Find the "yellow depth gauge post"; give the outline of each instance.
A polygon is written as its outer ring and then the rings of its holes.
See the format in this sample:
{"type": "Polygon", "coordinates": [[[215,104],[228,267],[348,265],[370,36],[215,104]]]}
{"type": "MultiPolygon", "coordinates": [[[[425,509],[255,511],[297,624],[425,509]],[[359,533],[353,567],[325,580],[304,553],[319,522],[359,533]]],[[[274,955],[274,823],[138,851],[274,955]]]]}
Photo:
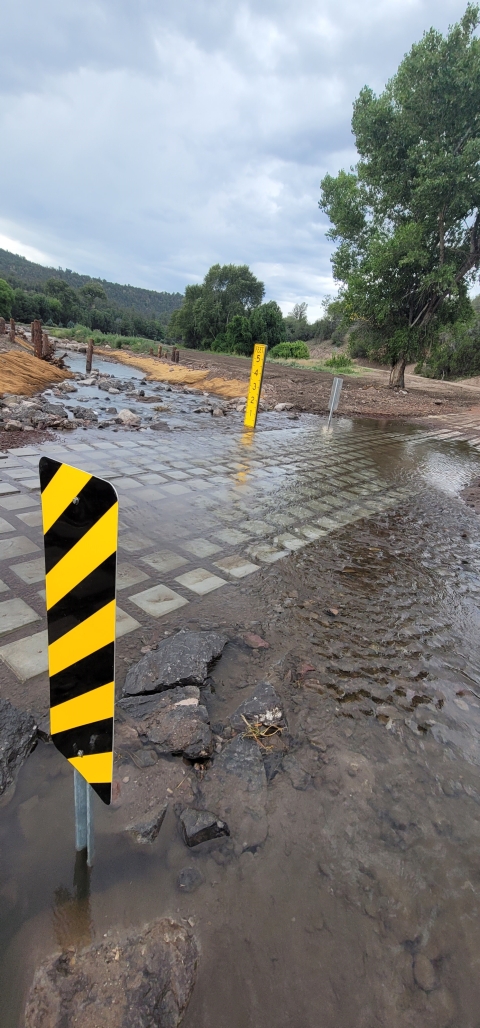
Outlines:
{"type": "Polygon", "coordinates": [[[116,573],[118,514],[118,497],[111,484],[75,468],[47,457],[40,459],[40,476],[46,572],[46,595],[50,689],[50,729],[53,743],[74,768],[77,850],[88,848],[89,858],[93,843],[90,808],[90,786],[106,804],[110,804],[113,768],[114,681],[116,600],[116,573]]]}
{"type": "Polygon", "coordinates": [[[244,426],[248,428],[255,428],[257,417],[261,391],[267,347],[265,344],[255,344],[252,359],[251,373],[245,413],[244,426]]]}

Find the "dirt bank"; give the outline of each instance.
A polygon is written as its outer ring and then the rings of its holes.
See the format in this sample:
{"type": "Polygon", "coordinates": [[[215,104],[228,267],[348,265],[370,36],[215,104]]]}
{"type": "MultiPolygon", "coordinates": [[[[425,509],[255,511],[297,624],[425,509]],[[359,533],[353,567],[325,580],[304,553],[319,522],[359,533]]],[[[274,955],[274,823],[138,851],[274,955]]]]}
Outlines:
{"type": "Polygon", "coordinates": [[[29,353],[11,350],[0,355],[0,394],[7,393],[18,395],[31,396],[35,393],[43,390],[52,384],[56,384],[72,376],[71,372],[59,369],[45,361],[41,361],[29,353]]]}
{"type": "MultiPolygon", "coordinates": [[[[448,383],[426,379],[406,373],[406,392],[391,391],[388,387],[388,369],[372,369],[354,376],[345,375],[339,413],[348,416],[406,418],[422,418],[442,413],[451,414],[466,410],[480,398],[480,388],[466,383],[448,383]]],[[[267,361],[262,394],[268,403],[291,402],[298,411],[323,415],[327,412],[333,374],[314,371],[307,367],[292,367],[267,361]]],[[[182,349],[180,359],[184,367],[194,370],[204,370],[210,376],[202,388],[210,389],[210,380],[216,378],[227,379],[231,377],[246,383],[249,379],[251,359],[182,349]]],[[[157,363],[154,358],[144,358],[145,362],[157,363]]]]}

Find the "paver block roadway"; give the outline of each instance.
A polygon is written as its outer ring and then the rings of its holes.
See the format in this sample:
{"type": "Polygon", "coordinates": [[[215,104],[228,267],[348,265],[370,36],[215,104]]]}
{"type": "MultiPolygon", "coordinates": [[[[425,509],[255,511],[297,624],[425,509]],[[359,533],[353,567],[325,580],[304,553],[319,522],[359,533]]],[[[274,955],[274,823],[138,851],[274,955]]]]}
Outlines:
{"type": "Polygon", "coordinates": [[[224,436],[215,425],[208,438],[189,431],[167,443],[148,433],[118,433],[89,430],[87,442],[55,440],[36,447],[13,448],[0,458],[0,656],[21,682],[46,671],[45,595],[43,580],[42,535],[37,464],[42,453],[112,481],[119,494],[120,507],[118,587],[122,605],[117,614],[117,637],[140,629],[145,615],[160,619],[180,607],[204,602],[203,597],[231,582],[255,573],[261,565],[277,562],[339,528],[392,507],[405,499],[411,487],[397,476],[403,449],[446,437],[444,428],[382,432],[374,425],[338,421],[333,432],[326,434],[319,419],[307,418],[296,427],[259,431],[252,435],[224,436]]]}

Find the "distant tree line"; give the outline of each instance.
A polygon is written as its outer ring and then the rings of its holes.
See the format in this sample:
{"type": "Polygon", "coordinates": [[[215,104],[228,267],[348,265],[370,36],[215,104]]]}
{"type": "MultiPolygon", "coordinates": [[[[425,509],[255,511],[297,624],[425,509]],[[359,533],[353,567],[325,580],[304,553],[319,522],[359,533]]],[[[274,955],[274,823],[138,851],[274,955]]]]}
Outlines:
{"type": "Polygon", "coordinates": [[[102,286],[93,281],[75,289],[61,279],[51,278],[44,283],[42,291],[14,288],[4,280],[0,279],[0,316],[7,318],[13,317],[16,321],[27,323],[39,318],[46,325],[70,328],[78,324],[107,333],[116,333],[123,336],[140,336],[154,340],[164,339],[164,328],[158,319],[145,316],[134,310],[127,310],[112,303],[108,298],[102,286]]]}
{"type": "Polygon", "coordinates": [[[13,289],[19,288],[30,293],[45,294],[47,281],[53,279],[62,281],[77,291],[84,285],[97,285],[104,289],[109,307],[135,312],[149,319],[159,320],[165,326],[173,310],[181,306],[184,296],[180,293],[171,293],[111,282],[107,280],[80,274],[69,269],[46,267],[28,260],[24,257],[0,248],[0,278],[4,279],[13,289]]]}

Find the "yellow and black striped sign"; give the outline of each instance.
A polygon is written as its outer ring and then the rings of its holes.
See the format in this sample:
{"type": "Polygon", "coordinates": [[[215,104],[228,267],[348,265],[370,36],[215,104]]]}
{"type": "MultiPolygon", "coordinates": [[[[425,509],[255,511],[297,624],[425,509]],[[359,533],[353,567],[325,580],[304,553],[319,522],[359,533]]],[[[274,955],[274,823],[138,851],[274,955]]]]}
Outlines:
{"type": "Polygon", "coordinates": [[[116,586],[116,559],[118,524],[118,497],[111,484],[88,473],[43,456],[39,464],[41,489],[46,570],[46,594],[50,688],[50,730],[54,744],[86,780],[106,804],[110,803],[113,766],[113,746],[116,586]]]}
{"type": "Polygon", "coordinates": [[[257,417],[262,385],[265,361],[267,349],[267,345],[256,343],[254,349],[252,359],[251,373],[244,420],[244,426],[248,428],[255,428],[257,417]]]}

